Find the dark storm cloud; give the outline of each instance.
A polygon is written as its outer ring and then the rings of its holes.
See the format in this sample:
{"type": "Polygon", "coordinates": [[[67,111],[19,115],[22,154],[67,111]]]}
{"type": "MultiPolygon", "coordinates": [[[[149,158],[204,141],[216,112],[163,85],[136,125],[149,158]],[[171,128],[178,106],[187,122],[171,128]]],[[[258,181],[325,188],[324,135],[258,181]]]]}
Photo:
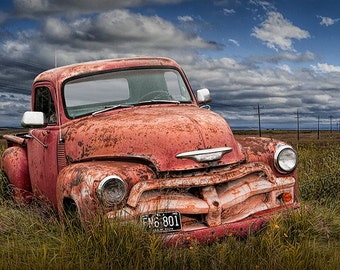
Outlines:
{"type": "Polygon", "coordinates": [[[36,16],[40,16],[53,15],[59,14],[68,15],[80,13],[88,13],[99,12],[116,9],[139,7],[151,4],[163,5],[164,4],[174,4],[186,1],[184,0],[130,0],[118,1],[104,0],[100,1],[86,0],[78,1],[80,0],[13,0],[14,5],[16,14],[20,16],[32,18],[36,18],[36,16]]]}

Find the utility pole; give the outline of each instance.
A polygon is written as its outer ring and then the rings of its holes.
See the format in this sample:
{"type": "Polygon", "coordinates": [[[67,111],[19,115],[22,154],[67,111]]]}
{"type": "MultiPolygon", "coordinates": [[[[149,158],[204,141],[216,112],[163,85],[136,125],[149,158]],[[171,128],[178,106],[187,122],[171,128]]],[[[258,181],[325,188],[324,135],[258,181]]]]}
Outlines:
{"type": "Polygon", "coordinates": [[[260,106],[258,103],[256,107],[253,108],[256,109],[257,109],[258,121],[259,137],[262,137],[261,124],[261,116],[260,109],[264,108],[264,106],[260,106]]]}
{"type": "Polygon", "coordinates": [[[321,138],[320,137],[320,117],[318,114],[318,118],[317,131],[317,139],[321,138]]]}
{"type": "Polygon", "coordinates": [[[300,136],[300,132],[299,121],[300,117],[298,109],[297,112],[297,117],[296,115],[297,121],[297,139],[299,142],[300,136]]]}
{"type": "Polygon", "coordinates": [[[330,133],[332,133],[332,124],[333,116],[331,115],[329,116],[330,122],[330,133]]]}

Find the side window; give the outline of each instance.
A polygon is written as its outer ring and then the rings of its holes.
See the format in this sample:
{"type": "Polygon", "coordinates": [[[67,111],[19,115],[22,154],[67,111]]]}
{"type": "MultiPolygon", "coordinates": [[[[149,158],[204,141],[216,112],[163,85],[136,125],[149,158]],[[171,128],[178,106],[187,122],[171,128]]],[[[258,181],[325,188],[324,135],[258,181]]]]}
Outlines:
{"type": "Polygon", "coordinates": [[[35,100],[34,111],[40,111],[44,113],[46,122],[50,125],[55,125],[56,123],[56,113],[54,104],[50,91],[48,87],[39,87],[35,89],[35,100]]]}

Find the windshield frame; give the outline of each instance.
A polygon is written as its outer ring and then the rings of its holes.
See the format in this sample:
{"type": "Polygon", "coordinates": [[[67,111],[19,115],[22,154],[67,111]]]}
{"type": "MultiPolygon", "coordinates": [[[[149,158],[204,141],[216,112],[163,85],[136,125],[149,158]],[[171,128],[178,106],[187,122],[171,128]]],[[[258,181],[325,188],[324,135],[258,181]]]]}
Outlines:
{"type": "MultiPolygon", "coordinates": [[[[174,67],[170,66],[154,66],[150,67],[138,67],[119,69],[112,69],[99,72],[94,72],[79,76],[75,76],[66,80],[63,82],[61,91],[62,95],[62,100],[65,116],[69,119],[74,119],[83,117],[89,115],[94,115],[99,113],[122,108],[150,105],[153,104],[178,104],[182,103],[189,104],[195,104],[195,98],[185,76],[181,71],[174,67]],[[75,105],[69,106],[70,99],[67,98],[68,85],[72,85],[73,81],[76,86],[76,81],[81,82],[83,81],[88,82],[92,82],[99,81],[98,78],[102,78],[111,74],[110,78],[123,78],[122,74],[127,76],[127,77],[133,75],[137,78],[141,73],[151,75],[155,74],[158,75],[168,73],[166,72],[175,74],[178,82],[178,90],[181,94],[185,94],[187,96],[181,98],[181,100],[163,97],[155,98],[155,97],[144,100],[134,100],[130,95],[128,99],[119,101],[115,100],[111,100],[107,102],[103,102],[75,105]],[[79,112],[81,107],[91,106],[93,105],[97,108],[83,110],[85,112],[71,113],[72,107],[78,107],[79,112]],[[91,77],[98,79],[89,80],[91,77]]],[[[140,77],[142,80],[148,77],[140,77]]],[[[165,77],[163,79],[168,83],[165,77]]]]}

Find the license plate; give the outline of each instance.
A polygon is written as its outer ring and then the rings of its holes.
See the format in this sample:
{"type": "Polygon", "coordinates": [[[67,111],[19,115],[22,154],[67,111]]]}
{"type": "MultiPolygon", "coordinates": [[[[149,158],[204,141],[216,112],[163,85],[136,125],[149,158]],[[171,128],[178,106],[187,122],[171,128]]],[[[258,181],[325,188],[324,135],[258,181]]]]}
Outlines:
{"type": "Polygon", "coordinates": [[[180,212],[162,212],[160,213],[154,213],[146,214],[142,215],[142,221],[144,225],[148,228],[153,230],[157,232],[169,232],[180,231],[182,228],[180,212]]]}

